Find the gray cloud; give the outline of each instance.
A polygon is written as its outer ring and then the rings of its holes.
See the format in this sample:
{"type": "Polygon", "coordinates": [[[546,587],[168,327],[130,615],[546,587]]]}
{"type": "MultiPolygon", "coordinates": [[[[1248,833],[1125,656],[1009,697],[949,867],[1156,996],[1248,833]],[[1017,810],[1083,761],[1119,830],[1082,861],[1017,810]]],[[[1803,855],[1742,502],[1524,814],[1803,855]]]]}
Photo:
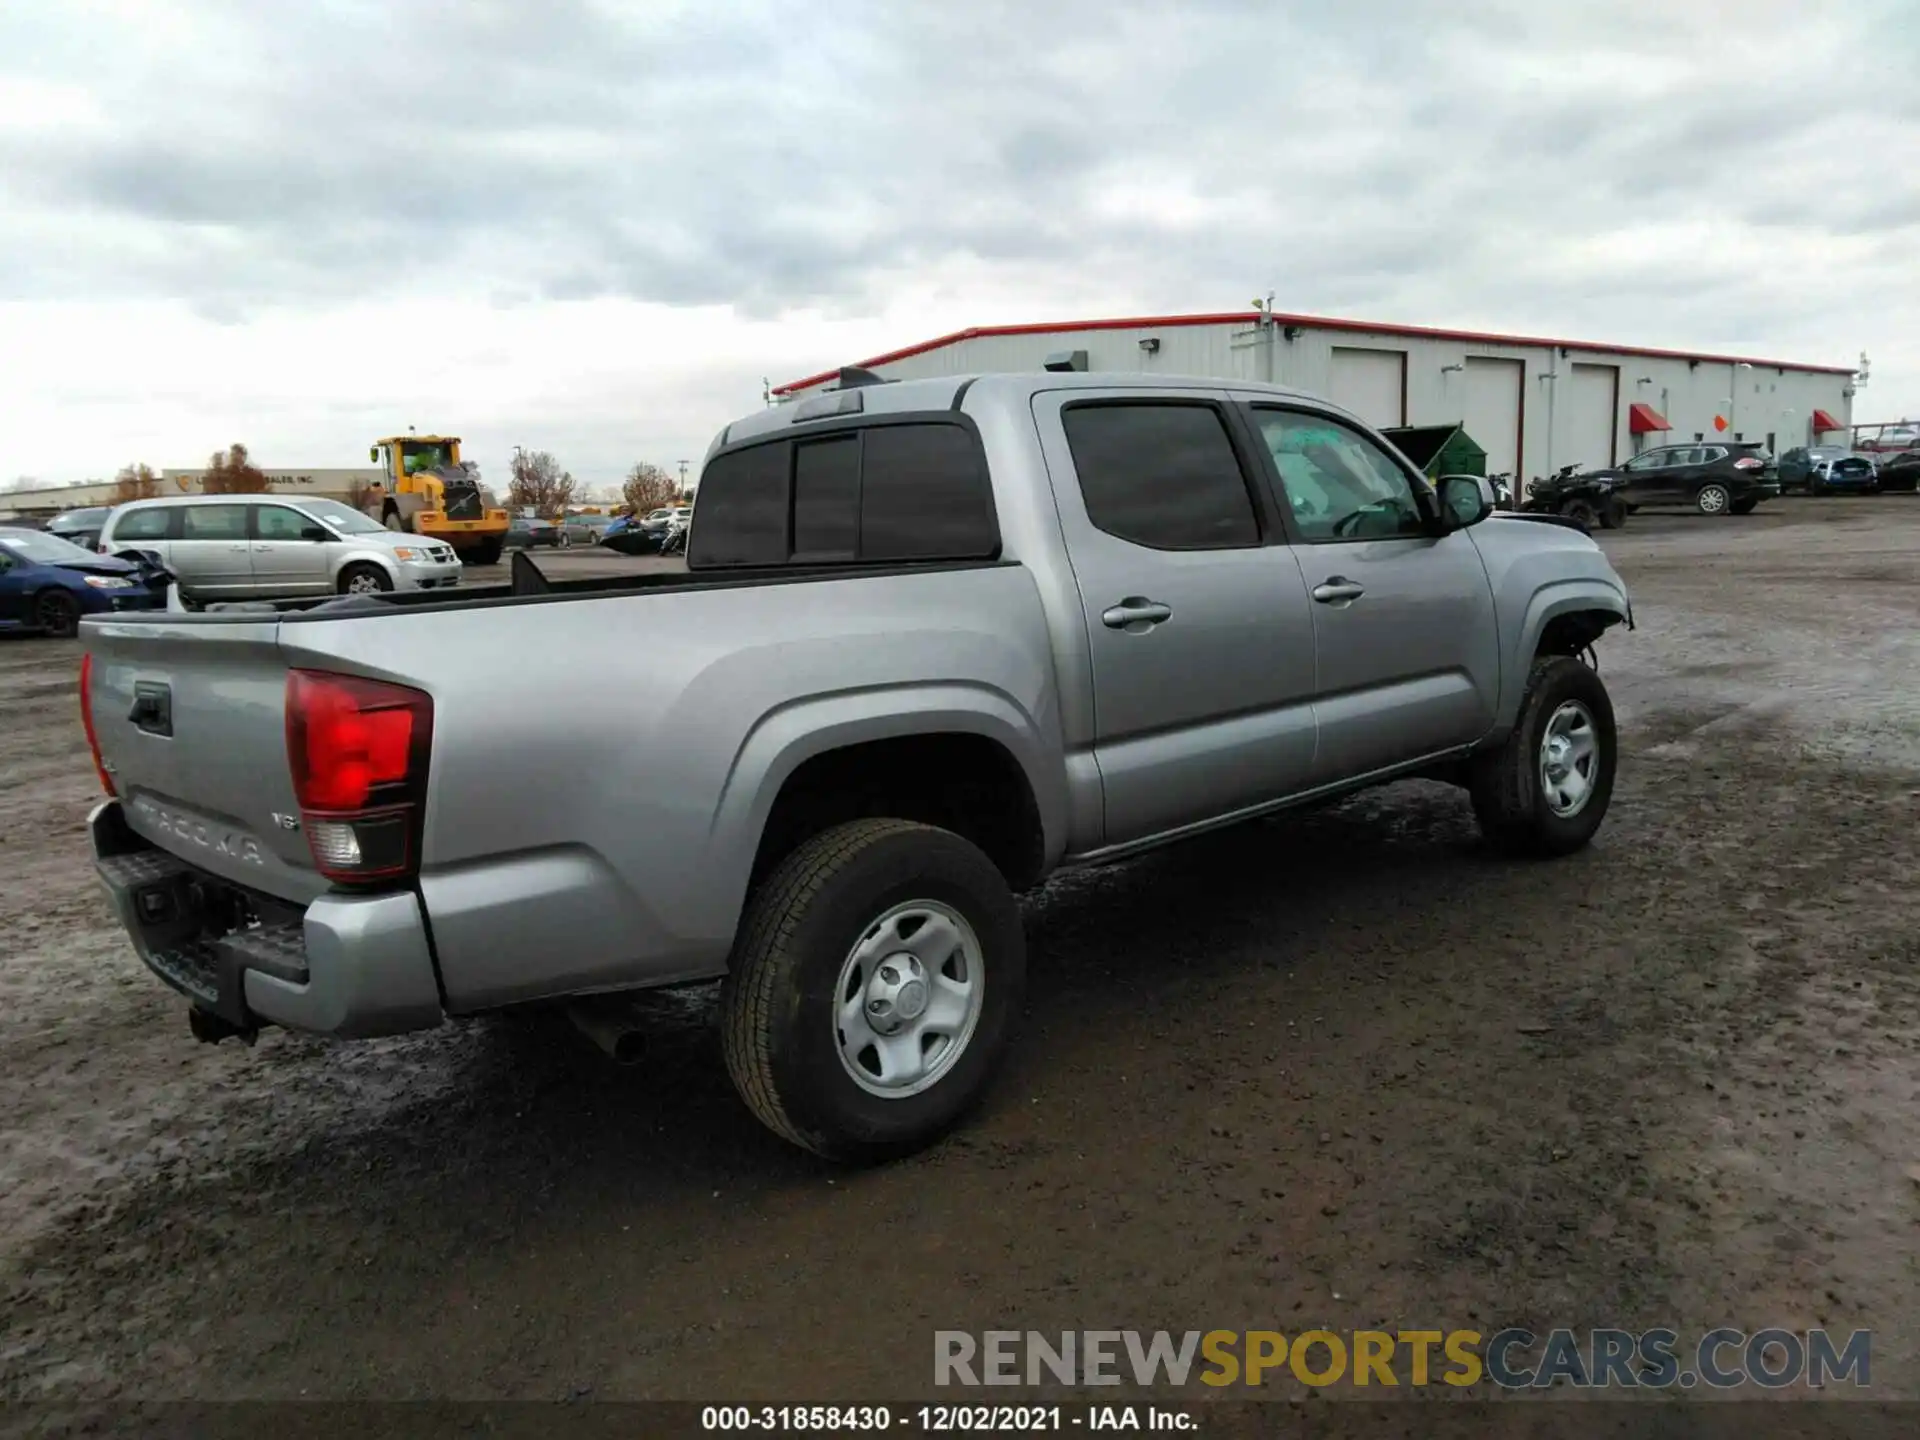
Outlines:
{"type": "Polygon", "coordinates": [[[1730,226],[1799,247],[1896,234],[1920,222],[1920,191],[1887,147],[1848,144],[1867,125],[1920,150],[1912,27],[1900,28],[1901,0],[1808,10],[1757,0],[1737,37],[1722,5],[1487,3],[1438,8],[1371,0],[1329,6],[1093,0],[929,6],[865,1],[800,11],[771,3],[615,8],[581,1],[254,6],[176,0],[170,40],[105,31],[51,7],[0,19],[0,72],[89,89],[101,118],[52,130],[0,129],[0,299],[180,297],[221,319],[454,284],[503,306],[614,295],[678,305],[730,304],[749,317],[879,309],[903,273],[937,284],[959,264],[1102,278],[1184,309],[1236,304],[1272,284],[1291,308],[1347,309],[1433,324],[1472,314],[1677,343],[1731,343],[1778,319],[1808,319],[1774,277],[1694,246],[1656,257],[1596,258],[1590,241],[1650,224],[1730,226]],[[1193,222],[1164,187],[1215,210],[1193,222]],[[1821,67],[1856,56],[1859,84],[1821,67]]]}

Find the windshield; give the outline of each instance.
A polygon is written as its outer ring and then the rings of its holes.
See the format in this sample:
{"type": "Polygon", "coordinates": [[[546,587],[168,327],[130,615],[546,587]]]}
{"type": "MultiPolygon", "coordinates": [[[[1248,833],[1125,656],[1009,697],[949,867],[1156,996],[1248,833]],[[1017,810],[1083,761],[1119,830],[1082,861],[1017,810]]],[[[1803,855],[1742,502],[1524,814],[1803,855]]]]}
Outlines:
{"type": "Polygon", "coordinates": [[[405,474],[425,473],[453,467],[458,463],[454,457],[455,442],[442,443],[407,441],[400,443],[405,474]]]}
{"type": "Polygon", "coordinates": [[[0,545],[15,553],[38,563],[55,564],[68,564],[77,560],[95,561],[101,558],[85,548],[54,535],[42,532],[8,530],[0,532],[0,545]]]}
{"type": "Polygon", "coordinates": [[[97,527],[109,511],[104,507],[76,510],[55,517],[48,522],[49,529],[57,531],[72,528],[86,528],[97,527]]]}
{"type": "Polygon", "coordinates": [[[301,501],[303,508],[342,534],[358,534],[382,532],[384,527],[364,514],[338,501],[318,499],[301,501]]]}

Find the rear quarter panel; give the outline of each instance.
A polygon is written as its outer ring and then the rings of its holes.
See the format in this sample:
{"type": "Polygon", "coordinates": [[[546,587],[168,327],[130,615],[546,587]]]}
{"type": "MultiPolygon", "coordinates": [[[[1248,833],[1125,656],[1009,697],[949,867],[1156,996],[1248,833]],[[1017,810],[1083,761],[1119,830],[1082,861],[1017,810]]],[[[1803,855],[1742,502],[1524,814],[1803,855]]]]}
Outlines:
{"type": "Polygon", "coordinates": [[[937,730],[964,730],[1000,739],[1027,771],[1055,857],[1066,807],[1051,653],[1032,578],[1016,565],[961,570],[426,611],[360,619],[288,621],[281,631],[285,662],[355,670],[427,689],[436,704],[421,883],[450,1006],[469,1010],[560,993],[668,982],[722,974],[762,826],[782,780],[811,755],[860,740],[937,730]]]}

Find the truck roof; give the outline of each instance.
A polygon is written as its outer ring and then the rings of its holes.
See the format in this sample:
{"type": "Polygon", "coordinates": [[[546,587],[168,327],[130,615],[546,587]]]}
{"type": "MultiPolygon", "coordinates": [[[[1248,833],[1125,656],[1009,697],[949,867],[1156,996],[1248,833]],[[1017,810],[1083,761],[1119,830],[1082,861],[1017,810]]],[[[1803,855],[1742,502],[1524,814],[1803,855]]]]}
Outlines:
{"type": "Polygon", "coordinates": [[[966,392],[978,385],[990,386],[1018,405],[1037,393],[1067,389],[1190,390],[1257,392],[1288,400],[1305,401],[1343,415],[1351,413],[1315,395],[1268,383],[1202,376],[1147,374],[1132,372],[1022,371],[981,373],[830,387],[736,420],[722,431],[709,451],[778,433],[798,424],[839,418],[846,413],[831,409],[831,398],[849,390],[860,395],[860,413],[867,415],[957,409],[966,392]]]}

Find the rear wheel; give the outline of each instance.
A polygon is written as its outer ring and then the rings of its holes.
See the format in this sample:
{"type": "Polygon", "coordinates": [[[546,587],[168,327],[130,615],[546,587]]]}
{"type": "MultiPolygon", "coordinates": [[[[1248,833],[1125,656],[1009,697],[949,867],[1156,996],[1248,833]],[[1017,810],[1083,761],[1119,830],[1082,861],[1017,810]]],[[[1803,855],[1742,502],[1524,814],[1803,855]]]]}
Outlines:
{"type": "Polygon", "coordinates": [[[1617,498],[1607,502],[1600,511],[1600,524],[1602,529],[1613,530],[1621,528],[1625,523],[1627,512],[1625,503],[1617,498]]]}
{"type": "Polygon", "coordinates": [[[898,819],[873,819],[838,825],[805,842],[777,866],[748,903],[723,993],[723,1045],[727,1067],[740,1094],[763,1124],[794,1144],[836,1160],[873,1161],[909,1153],[937,1139],[981,1097],[1009,1041],[1025,991],[1024,937],[1018,907],[1001,873],[978,848],[952,832],[898,819]]]}
{"type": "Polygon", "coordinates": [[[35,599],[33,610],[34,621],[38,628],[53,636],[67,638],[76,634],[80,615],[80,607],[74,596],[63,590],[50,589],[41,592],[35,599]]]}
{"type": "Polygon", "coordinates": [[[462,558],[466,564],[483,566],[497,564],[502,554],[503,542],[497,538],[491,538],[478,543],[470,550],[463,553],[462,558]]]}
{"type": "Polygon", "coordinates": [[[338,591],[344,595],[370,595],[391,591],[393,587],[392,579],[377,565],[361,562],[344,567],[338,581],[338,591]]]}
{"type": "Polygon", "coordinates": [[[1475,757],[1470,766],[1468,788],[1483,835],[1505,853],[1535,857],[1565,855],[1585,846],[1602,823],[1610,801],[1617,760],[1617,735],[1610,698],[1597,673],[1577,659],[1563,656],[1538,657],[1531,670],[1515,729],[1499,749],[1475,757]]]}
{"type": "Polygon", "coordinates": [[[1716,516],[1726,514],[1730,508],[1731,500],[1730,493],[1725,486],[1717,482],[1710,482],[1700,488],[1695,497],[1695,506],[1702,515],[1716,516]]]}

